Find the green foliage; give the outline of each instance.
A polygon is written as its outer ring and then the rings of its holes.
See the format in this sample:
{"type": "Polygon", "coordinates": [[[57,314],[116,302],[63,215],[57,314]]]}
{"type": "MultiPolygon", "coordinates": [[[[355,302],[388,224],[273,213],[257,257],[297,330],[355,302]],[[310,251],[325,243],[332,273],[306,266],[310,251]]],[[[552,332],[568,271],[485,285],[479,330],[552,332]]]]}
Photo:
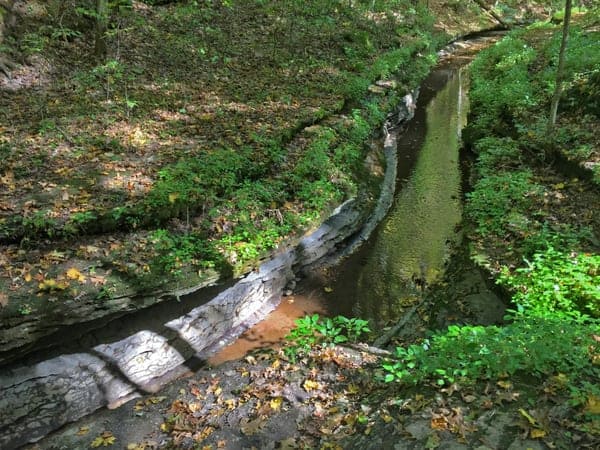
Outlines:
{"type": "Polygon", "coordinates": [[[40,237],[51,237],[56,234],[57,220],[51,217],[51,211],[37,211],[31,215],[23,217],[21,224],[25,232],[25,235],[40,237]]]}
{"type": "Polygon", "coordinates": [[[175,234],[163,229],[159,229],[151,233],[149,238],[154,247],[155,253],[151,265],[155,273],[159,273],[171,275],[180,278],[192,268],[205,268],[215,267],[215,261],[219,259],[217,253],[208,242],[198,235],[192,234],[175,234]]]}
{"type": "Polygon", "coordinates": [[[549,246],[544,252],[535,253],[531,261],[526,260],[527,266],[511,271],[505,266],[498,281],[502,285],[509,287],[514,293],[513,301],[516,305],[520,314],[545,317],[565,317],[581,318],[584,314],[600,318],[600,255],[559,251],[549,246]]]}
{"type": "Polygon", "coordinates": [[[313,347],[317,345],[333,345],[348,342],[355,342],[364,334],[370,332],[367,321],[355,318],[347,318],[343,316],[338,316],[331,318],[324,318],[316,314],[297,319],[295,322],[296,325],[285,338],[289,342],[284,348],[284,352],[288,358],[295,362],[298,356],[308,354],[313,347]]]}
{"type": "Polygon", "coordinates": [[[529,109],[534,108],[539,102],[536,89],[532,84],[529,77],[529,67],[536,57],[536,51],[520,38],[518,33],[513,33],[493,46],[482,51],[480,55],[472,64],[472,84],[470,92],[472,115],[477,117],[476,121],[469,125],[466,133],[471,142],[494,133],[502,135],[523,115],[528,114],[529,109]]]}
{"type": "Polygon", "coordinates": [[[575,384],[586,377],[597,378],[600,371],[593,363],[587,348],[593,343],[592,333],[598,333],[600,326],[596,324],[585,324],[553,318],[521,317],[511,324],[502,327],[492,326],[450,326],[447,331],[437,333],[419,344],[396,348],[395,358],[386,361],[382,364],[385,382],[397,381],[406,384],[414,384],[430,381],[441,387],[459,381],[463,382],[494,379],[502,376],[519,374],[541,378],[557,373],[568,374],[575,384]]]}
{"type": "Polygon", "coordinates": [[[30,55],[43,52],[48,44],[49,38],[39,32],[32,33],[28,33],[24,35],[20,43],[20,46],[22,50],[26,55],[30,55]]]}
{"type": "Polygon", "coordinates": [[[509,137],[501,138],[491,136],[480,139],[475,143],[474,150],[478,156],[476,164],[477,174],[481,177],[486,177],[494,174],[500,171],[507,171],[511,169],[517,169],[521,164],[522,156],[522,152],[516,141],[509,137]]]}
{"type": "Polygon", "coordinates": [[[543,188],[531,181],[532,173],[528,170],[521,170],[517,171],[502,171],[478,180],[475,185],[472,192],[467,194],[467,203],[465,207],[465,212],[477,225],[477,231],[481,234],[494,233],[499,234],[512,224],[519,232],[528,224],[524,223],[520,226],[511,222],[514,217],[511,212],[519,213],[533,204],[533,197],[541,195],[543,188]]]}

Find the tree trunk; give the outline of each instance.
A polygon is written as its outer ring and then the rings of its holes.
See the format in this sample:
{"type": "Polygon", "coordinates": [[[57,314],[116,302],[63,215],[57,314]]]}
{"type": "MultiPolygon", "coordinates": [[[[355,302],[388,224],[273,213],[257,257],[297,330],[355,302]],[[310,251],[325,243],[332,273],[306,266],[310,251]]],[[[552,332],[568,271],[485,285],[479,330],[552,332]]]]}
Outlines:
{"type": "Polygon", "coordinates": [[[109,9],[108,4],[108,0],[97,0],[96,5],[96,10],[97,14],[95,32],[95,55],[98,60],[102,61],[106,58],[107,50],[106,34],[108,26],[109,9]]]}
{"type": "Polygon", "coordinates": [[[555,126],[559,101],[562,93],[564,77],[564,72],[565,56],[568,39],[572,5],[572,0],[565,0],[565,11],[563,23],[561,46],[560,45],[558,65],[556,75],[555,87],[550,108],[550,115],[548,123],[548,131],[552,132],[555,126]]]}
{"type": "MultiPolygon", "coordinates": [[[[16,15],[14,11],[14,6],[15,0],[0,0],[0,43],[1,45],[7,32],[16,24],[16,15]]],[[[0,53],[0,72],[4,73],[7,77],[11,78],[11,69],[15,68],[16,64],[10,60],[4,55],[0,53]]]]}

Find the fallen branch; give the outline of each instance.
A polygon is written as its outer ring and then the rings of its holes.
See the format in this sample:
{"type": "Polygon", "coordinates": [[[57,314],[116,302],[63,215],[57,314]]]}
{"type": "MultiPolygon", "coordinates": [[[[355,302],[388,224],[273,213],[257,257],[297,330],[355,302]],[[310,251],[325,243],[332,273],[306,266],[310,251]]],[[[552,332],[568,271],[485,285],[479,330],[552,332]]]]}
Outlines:
{"type": "Polygon", "coordinates": [[[416,312],[419,307],[425,302],[422,299],[419,303],[410,308],[400,321],[383,335],[376,339],[373,345],[375,347],[382,348],[389,344],[391,340],[412,318],[416,312]]]}
{"type": "Polygon", "coordinates": [[[483,10],[493,17],[500,25],[507,29],[511,28],[501,17],[484,3],[483,0],[473,0],[476,4],[480,6],[483,10]]]}

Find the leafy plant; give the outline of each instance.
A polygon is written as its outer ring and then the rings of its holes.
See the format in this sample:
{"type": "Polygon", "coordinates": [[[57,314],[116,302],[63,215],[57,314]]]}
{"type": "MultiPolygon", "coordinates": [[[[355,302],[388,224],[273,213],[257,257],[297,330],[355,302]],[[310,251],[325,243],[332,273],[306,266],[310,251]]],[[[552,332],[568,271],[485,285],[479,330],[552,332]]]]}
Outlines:
{"type": "Polygon", "coordinates": [[[525,315],[558,317],[563,316],[579,318],[585,315],[600,317],[600,256],[591,254],[568,252],[562,252],[549,246],[545,251],[533,255],[532,261],[525,261],[527,266],[511,271],[505,266],[497,282],[510,288],[514,291],[513,300],[518,308],[518,312],[525,315]]]}
{"type": "Polygon", "coordinates": [[[347,342],[356,342],[363,334],[371,332],[368,326],[368,321],[356,318],[347,318],[343,316],[338,316],[331,318],[322,318],[317,314],[303,317],[295,320],[296,325],[285,338],[289,343],[284,348],[284,354],[293,361],[300,355],[309,353],[312,347],[319,345],[332,345],[347,342]]]}
{"type": "Polygon", "coordinates": [[[492,379],[507,375],[522,374],[540,378],[556,373],[573,374],[573,380],[597,376],[599,371],[590,358],[587,347],[593,342],[592,333],[598,333],[600,326],[596,323],[587,325],[572,321],[543,317],[519,317],[512,323],[503,327],[491,326],[450,326],[446,332],[438,332],[419,344],[396,348],[395,358],[390,358],[382,363],[385,383],[394,381],[406,384],[415,384],[429,381],[441,387],[458,381],[469,382],[492,379]]]}
{"type": "Polygon", "coordinates": [[[520,170],[518,171],[501,171],[478,180],[474,187],[473,191],[467,194],[468,199],[465,210],[468,216],[476,222],[478,232],[482,234],[491,233],[502,233],[510,221],[510,214],[512,210],[521,211],[526,210],[533,202],[533,198],[540,195],[544,189],[540,186],[531,182],[532,175],[529,170],[520,170]]]}

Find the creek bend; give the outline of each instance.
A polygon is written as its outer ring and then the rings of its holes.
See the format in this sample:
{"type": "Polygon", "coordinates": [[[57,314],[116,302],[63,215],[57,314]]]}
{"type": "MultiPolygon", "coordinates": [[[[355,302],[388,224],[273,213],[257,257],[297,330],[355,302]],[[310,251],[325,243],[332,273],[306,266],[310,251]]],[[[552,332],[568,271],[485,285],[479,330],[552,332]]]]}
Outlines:
{"type": "Polygon", "coordinates": [[[311,272],[299,282],[292,295],[284,297],[279,307],[264,320],[244,333],[233,343],[212,357],[209,362],[216,365],[228,360],[241,357],[250,349],[269,346],[281,341],[293,324],[293,320],[306,314],[318,313],[370,319],[378,329],[398,321],[407,309],[421,301],[426,287],[441,280],[453,249],[460,244],[457,231],[462,215],[462,177],[460,164],[461,130],[466,123],[468,108],[468,64],[478,51],[496,41],[496,36],[492,35],[457,43],[450,53],[442,55],[441,61],[422,84],[414,117],[403,129],[390,131],[397,134],[397,151],[398,159],[395,197],[388,213],[367,241],[355,252],[337,265],[311,272]]]}

